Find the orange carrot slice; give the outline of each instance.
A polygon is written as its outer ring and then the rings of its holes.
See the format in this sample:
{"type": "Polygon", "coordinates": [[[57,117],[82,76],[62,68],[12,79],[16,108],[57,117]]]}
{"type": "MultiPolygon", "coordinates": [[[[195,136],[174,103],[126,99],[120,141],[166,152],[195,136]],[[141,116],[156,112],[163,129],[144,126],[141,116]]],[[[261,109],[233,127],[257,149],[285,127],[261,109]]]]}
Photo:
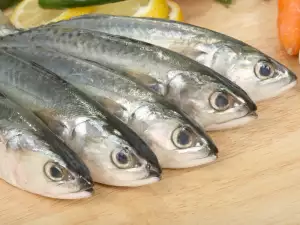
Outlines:
{"type": "Polygon", "coordinates": [[[289,55],[297,55],[299,54],[300,46],[300,0],[278,0],[278,13],[277,24],[279,40],[286,51],[289,55]]]}

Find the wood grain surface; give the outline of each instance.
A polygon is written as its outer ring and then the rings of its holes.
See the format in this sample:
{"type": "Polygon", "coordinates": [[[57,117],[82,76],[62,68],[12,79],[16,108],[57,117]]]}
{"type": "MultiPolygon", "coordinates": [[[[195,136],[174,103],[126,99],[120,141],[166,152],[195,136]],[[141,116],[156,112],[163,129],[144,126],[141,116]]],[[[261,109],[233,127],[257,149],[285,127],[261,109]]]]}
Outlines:
{"type": "MultiPolygon", "coordinates": [[[[276,98],[258,104],[259,119],[241,128],[228,131],[211,133],[220,150],[220,156],[217,162],[205,167],[181,170],[164,170],[163,179],[158,183],[152,185],[136,188],[116,188],[97,185],[95,196],[89,199],[70,201],[53,200],[33,195],[17,189],[1,181],[0,186],[0,225],[97,225],[199,225],[295,225],[300,224],[300,93],[299,86],[276,98]]],[[[249,0],[238,0],[234,6],[227,8],[210,0],[176,0],[182,7],[186,21],[221,32],[242,40],[258,48],[288,66],[296,73],[300,73],[300,66],[297,58],[288,57],[281,49],[277,37],[276,27],[277,1],[249,0]]]]}

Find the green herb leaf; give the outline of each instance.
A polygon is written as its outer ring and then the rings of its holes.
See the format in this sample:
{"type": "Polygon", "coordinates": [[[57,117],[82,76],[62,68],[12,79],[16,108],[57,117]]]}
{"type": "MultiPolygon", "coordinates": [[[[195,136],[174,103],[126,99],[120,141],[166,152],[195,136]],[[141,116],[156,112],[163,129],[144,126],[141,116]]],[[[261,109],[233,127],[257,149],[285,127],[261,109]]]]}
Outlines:
{"type": "Polygon", "coordinates": [[[226,5],[232,4],[232,0],[215,0],[223,4],[228,4],[226,5]]]}
{"type": "Polygon", "coordinates": [[[3,10],[8,8],[19,2],[21,0],[0,0],[0,10],[3,10]]]}

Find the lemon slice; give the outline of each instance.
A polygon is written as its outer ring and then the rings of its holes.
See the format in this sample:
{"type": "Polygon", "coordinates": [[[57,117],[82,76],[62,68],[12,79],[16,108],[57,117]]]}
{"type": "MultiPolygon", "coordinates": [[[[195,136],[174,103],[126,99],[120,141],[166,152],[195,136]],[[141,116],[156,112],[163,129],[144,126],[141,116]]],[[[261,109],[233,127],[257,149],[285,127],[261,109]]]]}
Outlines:
{"type": "Polygon", "coordinates": [[[44,9],[40,7],[37,0],[23,0],[16,6],[10,16],[10,19],[12,23],[16,28],[20,28],[25,29],[47,24],[53,22],[59,21],[64,19],[68,19],[75,16],[79,16],[85,14],[92,13],[95,7],[86,7],[63,10],[44,9]]]}
{"type": "Polygon", "coordinates": [[[48,9],[44,9],[40,7],[37,0],[22,0],[14,9],[10,17],[12,24],[17,28],[27,29],[35,27],[57,21],[70,19],[70,18],[86,14],[95,13],[107,14],[116,15],[122,15],[140,17],[147,17],[168,18],[169,12],[169,8],[166,0],[128,0],[121,2],[107,4],[95,6],[83,7],[60,10],[48,9]]]}
{"type": "Polygon", "coordinates": [[[13,8],[9,8],[5,10],[4,9],[3,13],[5,16],[9,18],[12,14],[13,12],[13,8]]]}
{"type": "Polygon", "coordinates": [[[123,16],[146,17],[167,18],[169,13],[169,9],[166,0],[128,0],[126,1],[96,6],[96,8],[95,12],[97,13],[114,15],[123,16]]]}
{"type": "Polygon", "coordinates": [[[61,10],[47,10],[41,9],[39,5],[38,4],[38,0],[24,0],[18,4],[14,9],[10,17],[10,19],[13,25],[18,28],[29,28],[41,25],[46,23],[50,21],[54,18],[59,16],[65,11],[61,10]]]}
{"type": "Polygon", "coordinates": [[[58,21],[70,19],[70,18],[83,15],[86,14],[94,13],[95,11],[95,7],[91,6],[87,6],[89,7],[81,7],[68,9],[66,10],[57,17],[53,19],[50,21],[48,22],[56,22],[58,21]]]}
{"type": "Polygon", "coordinates": [[[184,20],[183,14],[181,9],[179,5],[175,2],[171,0],[167,0],[167,2],[169,9],[169,13],[168,18],[169,20],[182,21],[184,20]]]}

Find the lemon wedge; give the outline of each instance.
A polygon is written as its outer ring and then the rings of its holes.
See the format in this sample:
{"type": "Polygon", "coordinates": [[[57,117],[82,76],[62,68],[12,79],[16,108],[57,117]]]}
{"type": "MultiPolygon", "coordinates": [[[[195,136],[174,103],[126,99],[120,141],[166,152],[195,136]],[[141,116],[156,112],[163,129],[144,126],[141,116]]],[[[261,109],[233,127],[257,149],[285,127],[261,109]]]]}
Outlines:
{"type": "Polygon", "coordinates": [[[169,20],[182,21],[184,20],[183,13],[179,5],[175,2],[171,0],[167,0],[167,2],[169,9],[169,13],[168,18],[169,20]]]}
{"type": "Polygon", "coordinates": [[[128,0],[126,1],[96,6],[95,14],[96,13],[107,14],[121,16],[145,17],[167,18],[169,13],[169,8],[167,3],[166,0],[128,0]]]}
{"type": "Polygon", "coordinates": [[[50,23],[69,19],[73,17],[80,16],[85,14],[96,13],[115,15],[121,15],[139,17],[145,17],[168,18],[169,14],[169,8],[168,4],[166,0],[128,0],[121,2],[93,6],[74,8],[66,9],[62,10],[46,9],[41,8],[38,3],[38,0],[22,0],[14,9],[10,16],[11,23],[17,28],[27,29],[50,23]]]}
{"type": "Polygon", "coordinates": [[[41,25],[46,23],[61,15],[64,11],[62,10],[47,10],[41,9],[39,5],[38,4],[38,0],[23,0],[16,6],[10,16],[10,19],[13,25],[18,28],[29,28],[41,25]]]}
{"type": "Polygon", "coordinates": [[[95,7],[87,7],[67,9],[62,10],[44,9],[40,7],[37,0],[22,0],[14,9],[10,16],[11,23],[17,28],[21,28],[23,29],[35,27],[42,25],[48,24],[49,23],[71,18],[71,17],[78,16],[85,14],[92,13],[95,7]]]}

